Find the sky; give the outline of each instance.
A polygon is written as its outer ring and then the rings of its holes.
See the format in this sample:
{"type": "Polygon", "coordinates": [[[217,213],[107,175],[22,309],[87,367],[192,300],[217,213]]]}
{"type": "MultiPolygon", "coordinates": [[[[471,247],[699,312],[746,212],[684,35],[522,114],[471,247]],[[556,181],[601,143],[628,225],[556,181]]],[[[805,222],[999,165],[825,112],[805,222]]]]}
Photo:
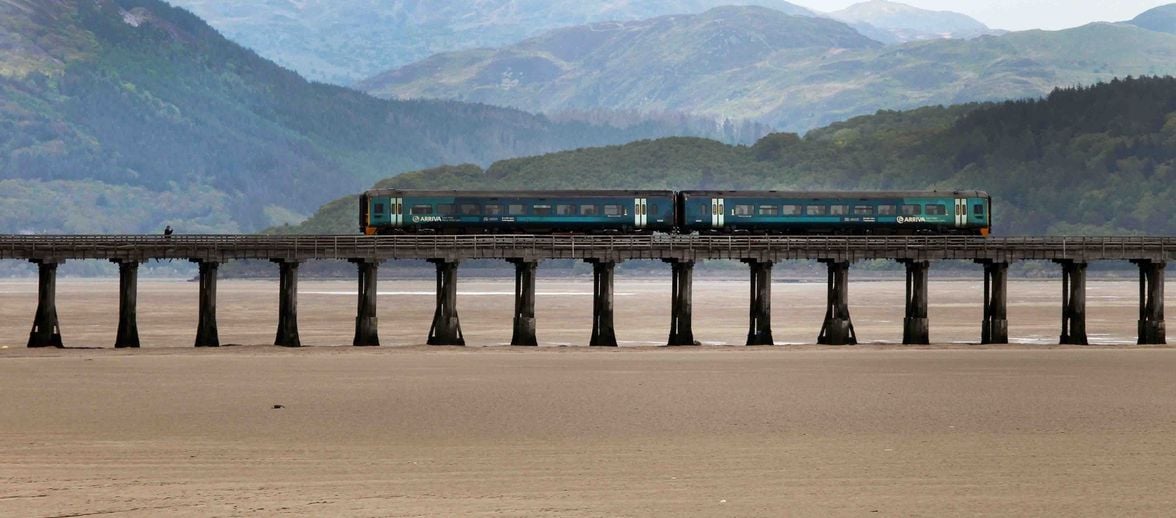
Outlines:
{"type": "MultiPolygon", "coordinates": [[[[992,28],[1010,30],[1022,30],[1038,28],[1055,30],[1083,25],[1095,21],[1121,21],[1128,20],[1151,8],[1171,3],[1176,0],[896,0],[903,3],[925,9],[954,11],[969,15],[992,28]]],[[[793,3],[821,11],[834,11],[856,3],[861,0],[789,0],[793,3]]]]}

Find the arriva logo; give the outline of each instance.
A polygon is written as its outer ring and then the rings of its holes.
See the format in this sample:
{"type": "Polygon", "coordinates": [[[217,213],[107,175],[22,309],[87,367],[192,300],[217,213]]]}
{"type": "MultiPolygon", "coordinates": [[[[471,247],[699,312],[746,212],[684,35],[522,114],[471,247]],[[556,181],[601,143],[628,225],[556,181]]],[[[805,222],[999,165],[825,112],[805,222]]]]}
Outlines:
{"type": "Polygon", "coordinates": [[[897,219],[897,223],[901,224],[908,223],[926,223],[927,221],[925,217],[919,216],[898,216],[897,219]]]}
{"type": "Polygon", "coordinates": [[[413,216],[411,220],[415,223],[432,222],[441,222],[445,220],[442,217],[438,216],[413,216]]]}

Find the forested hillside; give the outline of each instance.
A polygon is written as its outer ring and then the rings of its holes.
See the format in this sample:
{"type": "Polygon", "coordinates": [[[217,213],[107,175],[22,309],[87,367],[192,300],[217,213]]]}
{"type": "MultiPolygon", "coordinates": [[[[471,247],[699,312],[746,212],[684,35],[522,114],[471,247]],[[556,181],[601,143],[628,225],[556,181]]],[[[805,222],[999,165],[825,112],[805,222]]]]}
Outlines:
{"type": "Polygon", "coordinates": [[[0,189],[0,232],[145,232],[170,224],[184,232],[248,231],[303,217],[325,201],[396,173],[444,163],[489,163],[497,159],[674,134],[720,134],[732,128],[664,118],[652,123],[633,119],[619,125],[553,120],[509,109],[438,101],[390,102],[339,87],[311,83],[225,39],[194,15],[156,0],[9,0],[0,2],[0,189]]]}
{"type": "MultiPolygon", "coordinates": [[[[983,189],[995,196],[995,231],[999,234],[1176,234],[1176,218],[1171,217],[1172,200],[1176,199],[1176,79],[1167,77],[1117,80],[1091,87],[1054,90],[1047,98],[991,104],[925,108],[906,112],[882,112],[815,130],[802,137],[795,134],[773,134],[747,148],[694,138],[674,138],[501,161],[484,170],[476,166],[449,167],[416,172],[380,182],[381,187],[478,189],[603,188],[862,189],[983,189]]],[[[353,196],[329,204],[303,226],[277,229],[286,232],[356,232],[356,208],[353,196]]]]}

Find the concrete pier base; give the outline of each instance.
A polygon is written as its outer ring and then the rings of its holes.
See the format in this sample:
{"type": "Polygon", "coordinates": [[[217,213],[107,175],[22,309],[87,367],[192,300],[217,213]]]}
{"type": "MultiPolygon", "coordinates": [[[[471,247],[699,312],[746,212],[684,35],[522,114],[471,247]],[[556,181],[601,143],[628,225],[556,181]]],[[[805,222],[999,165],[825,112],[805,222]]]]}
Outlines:
{"type": "Polygon", "coordinates": [[[685,346],[700,345],[695,341],[692,329],[692,280],[694,265],[694,261],[666,260],[671,264],[672,276],[671,323],[667,346],[685,346]]]}
{"type": "Polygon", "coordinates": [[[906,267],[906,310],[904,322],[903,344],[908,345],[926,345],[930,343],[929,336],[928,303],[928,276],[930,263],[925,261],[902,260],[906,267]]]}
{"type": "Polygon", "coordinates": [[[195,347],[220,347],[216,315],[217,274],[219,263],[210,261],[197,261],[199,269],[199,294],[198,327],[195,342],[195,347]]]}
{"type": "Polygon", "coordinates": [[[818,343],[825,345],[858,345],[857,339],[848,308],[848,274],[850,263],[827,260],[822,262],[826,263],[828,268],[827,291],[827,309],[823,326],[818,338],[818,343]]]}
{"type": "Polygon", "coordinates": [[[601,346],[614,347],[618,346],[614,325],[614,283],[616,262],[590,259],[586,261],[593,265],[594,286],[593,307],[593,320],[592,331],[589,346],[601,346]]]}
{"type": "Polygon", "coordinates": [[[747,260],[750,270],[749,329],[746,346],[774,345],[771,322],[771,289],[772,277],[771,273],[774,263],[766,261],[747,260]]]}
{"type": "Polygon", "coordinates": [[[981,344],[1009,344],[1008,334],[1007,311],[1007,281],[1008,263],[985,260],[976,261],[984,266],[984,293],[981,344]]]}
{"type": "Polygon", "coordinates": [[[279,309],[277,330],[274,345],[288,347],[301,347],[298,328],[297,313],[298,271],[300,264],[294,261],[280,260],[274,260],[279,266],[280,271],[279,288],[279,309]]]}
{"type": "Polygon", "coordinates": [[[1068,260],[1058,260],[1063,269],[1062,284],[1062,323],[1059,344],[1087,345],[1088,341],[1086,329],[1086,279],[1087,263],[1068,260]]]}
{"type": "Polygon", "coordinates": [[[55,347],[59,348],[63,347],[55,301],[56,274],[59,261],[51,260],[31,260],[38,265],[39,274],[38,293],[38,304],[27,346],[33,348],[55,347]]]}
{"type": "Polygon", "coordinates": [[[457,298],[457,277],[458,261],[449,261],[438,259],[432,259],[428,261],[436,266],[436,307],[427,342],[430,345],[464,346],[465,342],[462,333],[456,304],[457,298]]]}
{"type": "Polygon", "coordinates": [[[515,266],[515,305],[511,346],[537,346],[535,310],[536,276],[538,262],[519,259],[510,260],[515,266]]]}
{"type": "Polygon", "coordinates": [[[356,328],[352,346],[379,346],[377,310],[377,292],[378,262],[365,260],[350,260],[357,265],[358,275],[358,288],[356,328]]]}
{"type": "Polygon", "coordinates": [[[1164,311],[1164,288],[1166,263],[1149,261],[1134,261],[1140,269],[1140,308],[1138,326],[1138,345],[1161,345],[1166,344],[1166,335],[1164,311]]]}
{"type": "Polygon", "coordinates": [[[113,260],[119,267],[120,278],[119,289],[119,312],[117,332],[115,343],[115,348],[140,348],[140,341],[137,326],[137,277],[139,266],[139,261],[119,260],[113,260]]]}

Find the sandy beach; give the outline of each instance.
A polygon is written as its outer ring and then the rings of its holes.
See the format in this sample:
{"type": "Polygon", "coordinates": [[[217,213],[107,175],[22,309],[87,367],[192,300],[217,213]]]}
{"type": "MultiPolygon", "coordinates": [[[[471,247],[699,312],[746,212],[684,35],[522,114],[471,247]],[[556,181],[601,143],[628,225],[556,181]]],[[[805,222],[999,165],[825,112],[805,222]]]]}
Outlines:
{"type": "MultiPolygon", "coordinates": [[[[381,281],[381,336],[391,346],[376,348],[326,347],[349,342],[355,301],[351,282],[303,282],[300,317],[306,349],[271,347],[277,287],[270,280],[221,282],[221,341],[249,345],[208,350],[190,348],[195,322],[195,287],[183,281],[143,281],[139,321],[146,348],[136,351],[108,349],[114,334],[115,282],[62,280],[59,307],[67,345],[102,349],[28,350],[23,347],[36,298],[27,280],[0,283],[6,349],[0,349],[0,512],[1,516],[262,516],[474,516],[1051,515],[1065,516],[1166,515],[1176,506],[1176,350],[1163,347],[1061,347],[1046,345],[1057,332],[1056,280],[1011,283],[1011,332],[1023,344],[994,348],[952,343],[974,341],[979,317],[979,282],[932,282],[932,347],[912,349],[888,343],[900,339],[901,282],[861,282],[852,286],[853,315],[866,345],[847,349],[810,346],[659,348],[668,322],[668,281],[618,280],[618,333],[629,347],[613,350],[557,346],[585,342],[590,306],[583,279],[539,283],[540,349],[495,347],[509,339],[510,281],[463,282],[459,303],[466,335],[475,348],[421,347],[432,311],[431,281],[381,281]]],[[[696,333],[708,344],[739,344],[746,333],[746,281],[701,281],[696,288],[696,333]]],[[[774,287],[777,341],[811,343],[819,327],[824,285],[781,283],[774,287]]],[[[1090,328],[1104,341],[1133,341],[1135,307],[1133,282],[1091,282],[1090,328]]]]}

